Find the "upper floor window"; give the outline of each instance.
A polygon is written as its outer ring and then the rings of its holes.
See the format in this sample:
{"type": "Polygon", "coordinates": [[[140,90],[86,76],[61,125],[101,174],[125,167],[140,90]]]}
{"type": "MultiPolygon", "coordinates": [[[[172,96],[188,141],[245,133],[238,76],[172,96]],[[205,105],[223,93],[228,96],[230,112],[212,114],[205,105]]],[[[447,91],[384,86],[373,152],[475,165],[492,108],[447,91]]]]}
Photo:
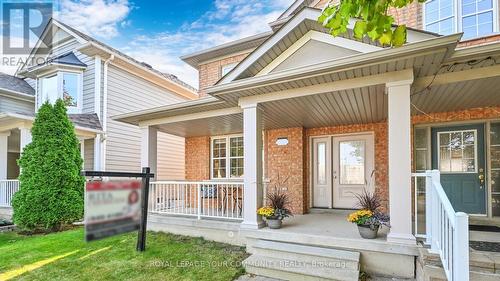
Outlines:
{"type": "Polygon", "coordinates": [[[223,65],[221,68],[221,77],[226,75],[228,73],[238,64],[236,63],[230,63],[232,64],[223,65]]]}
{"type": "Polygon", "coordinates": [[[490,34],[497,30],[495,7],[496,5],[493,0],[430,0],[425,3],[424,16],[424,28],[429,31],[445,35],[451,34],[457,32],[464,32],[463,39],[469,39],[490,34]]]}
{"type": "Polygon", "coordinates": [[[243,175],[243,136],[225,136],[223,137],[214,137],[211,141],[211,178],[241,178],[243,175]]]}
{"type": "Polygon", "coordinates": [[[82,74],[75,72],[63,72],[61,71],[54,74],[40,78],[40,87],[39,91],[40,95],[40,103],[47,101],[54,103],[57,99],[62,98],[67,108],[69,113],[80,113],[82,106],[82,74]]]}

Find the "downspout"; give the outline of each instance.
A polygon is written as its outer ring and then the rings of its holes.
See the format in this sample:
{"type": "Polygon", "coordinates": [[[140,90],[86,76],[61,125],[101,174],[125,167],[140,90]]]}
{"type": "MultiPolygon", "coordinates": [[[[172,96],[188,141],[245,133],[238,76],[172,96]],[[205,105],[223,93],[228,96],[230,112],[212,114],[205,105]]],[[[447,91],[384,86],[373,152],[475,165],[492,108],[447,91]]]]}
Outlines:
{"type": "Polygon", "coordinates": [[[102,158],[101,156],[102,162],[102,170],[105,171],[106,169],[106,156],[107,134],[107,125],[108,119],[107,121],[108,98],[108,65],[113,61],[115,57],[113,53],[104,63],[103,72],[104,77],[103,78],[103,109],[102,128],[104,133],[103,134],[102,141],[102,158]]]}

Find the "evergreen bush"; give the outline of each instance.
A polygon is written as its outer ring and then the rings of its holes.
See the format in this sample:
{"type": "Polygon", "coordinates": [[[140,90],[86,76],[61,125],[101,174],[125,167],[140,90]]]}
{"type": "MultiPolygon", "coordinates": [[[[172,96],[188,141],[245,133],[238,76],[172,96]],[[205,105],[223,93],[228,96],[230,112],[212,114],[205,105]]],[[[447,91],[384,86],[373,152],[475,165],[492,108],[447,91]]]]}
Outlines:
{"type": "Polygon", "coordinates": [[[20,189],[14,196],[12,203],[13,209],[13,221],[21,229],[27,231],[43,230],[48,231],[60,231],[64,225],[82,219],[84,208],[84,188],[85,178],[80,173],[83,161],[80,153],[79,142],[76,137],[73,124],[68,118],[64,102],[59,99],[53,106],[48,103],[43,104],[39,109],[32,127],[32,142],[26,146],[18,162],[21,170],[20,179],[20,189]]]}

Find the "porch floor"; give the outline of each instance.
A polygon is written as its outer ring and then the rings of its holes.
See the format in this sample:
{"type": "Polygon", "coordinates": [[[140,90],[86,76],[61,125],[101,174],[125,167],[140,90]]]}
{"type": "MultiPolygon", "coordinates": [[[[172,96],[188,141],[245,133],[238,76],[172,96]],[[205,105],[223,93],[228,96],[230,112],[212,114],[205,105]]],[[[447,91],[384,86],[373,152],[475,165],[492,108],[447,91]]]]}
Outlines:
{"type": "MultiPolygon", "coordinates": [[[[313,213],[302,215],[298,215],[285,219],[281,229],[277,230],[270,229],[266,227],[262,230],[277,231],[287,233],[292,233],[298,235],[312,235],[345,238],[356,240],[365,240],[360,236],[356,225],[347,221],[347,216],[353,211],[343,210],[326,210],[321,213],[313,213]]],[[[383,242],[387,239],[388,228],[383,227],[379,230],[378,237],[374,240],[383,242]]]]}

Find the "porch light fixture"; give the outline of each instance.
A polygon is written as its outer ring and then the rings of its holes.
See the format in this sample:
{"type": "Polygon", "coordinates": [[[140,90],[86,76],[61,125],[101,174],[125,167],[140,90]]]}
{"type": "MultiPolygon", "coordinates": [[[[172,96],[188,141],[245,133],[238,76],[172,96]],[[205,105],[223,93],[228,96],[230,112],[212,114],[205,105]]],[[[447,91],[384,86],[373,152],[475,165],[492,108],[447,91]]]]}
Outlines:
{"type": "Polygon", "coordinates": [[[289,142],[287,137],[279,137],[278,139],[277,137],[276,144],[279,146],[286,146],[289,142]]]}

